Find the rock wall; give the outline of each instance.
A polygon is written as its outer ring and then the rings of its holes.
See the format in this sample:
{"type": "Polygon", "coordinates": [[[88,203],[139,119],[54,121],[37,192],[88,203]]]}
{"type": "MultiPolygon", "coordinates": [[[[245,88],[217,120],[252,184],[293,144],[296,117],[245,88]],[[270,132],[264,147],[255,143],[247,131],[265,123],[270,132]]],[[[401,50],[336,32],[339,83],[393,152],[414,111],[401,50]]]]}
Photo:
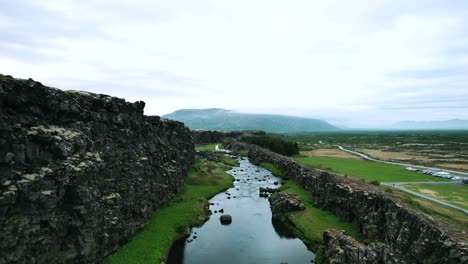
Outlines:
{"type": "Polygon", "coordinates": [[[227,138],[240,138],[244,133],[240,131],[222,131],[200,130],[192,130],[191,133],[195,144],[199,144],[218,143],[223,141],[227,138]]]}
{"type": "Polygon", "coordinates": [[[64,91],[48,87],[32,80],[21,80],[0,74],[0,263],[97,263],[130,239],[135,233],[142,229],[154,210],[161,206],[183,190],[183,179],[187,173],[187,168],[194,160],[194,146],[189,130],[181,123],[143,114],[144,102],[129,103],[119,98],[77,91],[64,91]]]}
{"type": "MultiPolygon", "coordinates": [[[[468,242],[456,240],[419,213],[403,206],[386,195],[379,187],[304,166],[287,157],[272,152],[256,146],[235,142],[226,146],[226,148],[236,151],[247,149],[249,158],[255,162],[269,162],[277,167],[290,178],[312,193],[315,198],[315,206],[332,212],[341,218],[352,223],[365,239],[382,241],[383,245],[373,246],[374,250],[378,248],[389,254],[378,253],[379,259],[375,261],[366,261],[358,263],[468,263],[468,242]]],[[[328,247],[340,247],[338,241],[342,241],[343,236],[339,239],[333,240],[329,239],[328,247]]],[[[334,256],[329,254],[325,259],[325,263],[343,263],[338,260],[334,261],[334,256]]]]}
{"type": "Polygon", "coordinates": [[[267,134],[263,131],[226,131],[206,130],[192,130],[191,132],[195,144],[199,144],[218,143],[223,142],[227,140],[239,140],[242,136],[249,135],[263,135],[267,134]]]}

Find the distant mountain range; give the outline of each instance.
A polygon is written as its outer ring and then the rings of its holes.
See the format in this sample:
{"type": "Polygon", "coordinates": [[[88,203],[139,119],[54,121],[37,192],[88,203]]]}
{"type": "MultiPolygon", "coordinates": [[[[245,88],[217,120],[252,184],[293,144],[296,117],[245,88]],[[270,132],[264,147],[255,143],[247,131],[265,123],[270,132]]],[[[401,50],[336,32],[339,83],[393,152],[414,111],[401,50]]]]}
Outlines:
{"type": "Polygon", "coordinates": [[[211,109],[181,109],[162,117],[175,120],[185,123],[190,129],[207,130],[262,130],[267,132],[278,133],[306,132],[317,131],[336,131],[340,129],[322,120],[316,119],[289,116],[266,114],[253,114],[241,113],[219,108],[213,108],[211,109]]]}
{"type": "Polygon", "coordinates": [[[468,120],[452,119],[453,120],[433,121],[403,121],[395,124],[394,128],[399,129],[405,129],[414,130],[412,129],[421,130],[435,129],[444,130],[464,130],[468,129],[468,120]]]}

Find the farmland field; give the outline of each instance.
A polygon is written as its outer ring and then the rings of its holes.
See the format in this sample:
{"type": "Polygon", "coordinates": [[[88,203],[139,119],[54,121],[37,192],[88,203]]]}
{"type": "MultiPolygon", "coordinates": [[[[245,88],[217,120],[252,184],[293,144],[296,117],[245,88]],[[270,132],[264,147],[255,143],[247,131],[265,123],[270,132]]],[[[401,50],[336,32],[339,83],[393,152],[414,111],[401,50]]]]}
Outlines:
{"type": "Polygon", "coordinates": [[[317,156],[325,156],[319,152],[330,151],[336,150],[336,145],[340,145],[346,148],[362,152],[374,158],[383,160],[404,162],[413,164],[468,171],[468,131],[353,131],[341,132],[294,134],[282,135],[287,139],[298,143],[301,151],[308,151],[316,152],[317,156]]]}
{"type": "Polygon", "coordinates": [[[346,175],[347,176],[358,179],[363,179],[367,181],[394,182],[413,182],[436,181],[446,181],[446,180],[439,178],[418,173],[408,171],[402,166],[388,164],[378,163],[361,159],[353,159],[333,157],[301,157],[297,156],[293,158],[302,164],[312,166],[346,175]]]}
{"type": "Polygon", "coordinates": [[[457,205],[466,209],[468,209],[468,185],[437,185],[421,184],[419,185],[405,185],[405,188],[422,193],[426,195],[431,196],[444,201],[457,205]]]}

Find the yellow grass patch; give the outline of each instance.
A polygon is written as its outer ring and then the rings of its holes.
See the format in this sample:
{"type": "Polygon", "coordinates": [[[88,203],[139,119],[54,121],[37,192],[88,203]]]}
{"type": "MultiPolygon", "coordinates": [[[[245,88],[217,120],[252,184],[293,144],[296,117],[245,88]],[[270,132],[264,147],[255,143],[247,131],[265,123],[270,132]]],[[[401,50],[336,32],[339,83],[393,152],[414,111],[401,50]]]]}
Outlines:
{"type": "Polygon", "coordinates": [[[429,159],[427,156],[415,155],[410,153],[404,152],[398,152],[384,151],[376,149],[358,149],[357,151],[368,155],[374,158],[376,158],[382,160],[398,160],[403,161],[412,160],[429,161],[429,159]]]}
{"type": "Polygon", "coordinates": [[[462,163],[452,163],[454,164],[448,163],[437,163],[439,164],[435,164],[435,166],[443,168],[451,169],[455,169],[464,170],[468,171],[468,163],[464,164],[462,163]]]}
{"type": "Polygon", "coordinates": [[[360,157],[338,149],[314,149],[316,150],[306,151],[301,151],[300,154],[306,156],[310,157],[313,156],[332,157],[347,158],[356,159],[360,159],[360,157]]]}

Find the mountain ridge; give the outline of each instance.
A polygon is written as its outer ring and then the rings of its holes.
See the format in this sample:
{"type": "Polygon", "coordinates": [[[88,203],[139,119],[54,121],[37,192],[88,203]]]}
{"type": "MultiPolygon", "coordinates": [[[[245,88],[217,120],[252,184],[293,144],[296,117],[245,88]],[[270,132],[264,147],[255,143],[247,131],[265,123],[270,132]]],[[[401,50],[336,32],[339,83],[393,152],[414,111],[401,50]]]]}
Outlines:
{"type": "Polygon", "coordinates": [[[468,129],[468,120],[458,119],[450,119],[448,120],[426,121],[419,121],[407,120],[396,123],[394,126],[399,129],[432,129],[449,130],[464,129],[468,129]]]}
{"type": "Polygon", "coordinates": [[[192,129],[199,130],[262,130],[267,132],[280,133],[309,132],[318,131],[337,131],[340,129],[325,121],[318,119],[293,116],[272,114],[266,114],[244,113],[234,111],[220,108],[210,108],[206,109],[180,109],[168,114],[162,116],[162,117],[179,121],[184,123],[192,129]]]}

